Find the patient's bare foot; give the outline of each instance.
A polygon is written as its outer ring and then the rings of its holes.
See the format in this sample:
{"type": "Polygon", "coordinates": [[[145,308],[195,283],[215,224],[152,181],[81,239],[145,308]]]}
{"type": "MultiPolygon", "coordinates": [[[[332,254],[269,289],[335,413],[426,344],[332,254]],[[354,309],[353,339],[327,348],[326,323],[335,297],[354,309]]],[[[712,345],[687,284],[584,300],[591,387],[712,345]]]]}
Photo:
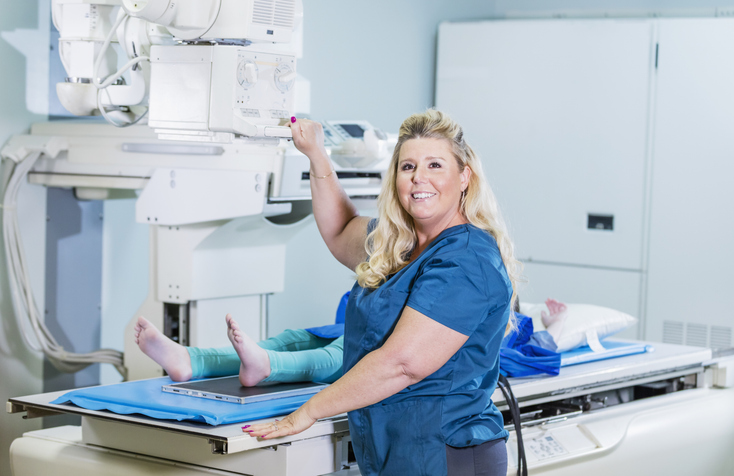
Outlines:
{"type": "Polygon", "coordinates": [[[546,328],[547,328],[554,323],[562,320],[566,317],[564,313],[567,309],[567,306],[563,303],[551,298],[548,298],[545,303],[547,307],[551,314],[546,314],[544,310],[541,313],[541,317],[542,321],[546,328]]]}
{"type": "Polygon", "coordinates": [[[239,378],[242,385],[248,387],[254,386],[270,375],[270,361],[267,352],[259,346],[245,333],[240,329],[237,323],[229,313],[226,317],[228,337],[235,349],[242,362],[240,367],[239,378]]]}
{"type": "Polygon", "coordinates": [[[191,379],[192,375],[192,371],[191,360],[188,352],[185,347],[173,341],[158,330],[155,326],[142,316],[139,316],[134,329],[136,342],[141,350],[148,356],[161,366],[174,381],[186,381],[191,379]]]}

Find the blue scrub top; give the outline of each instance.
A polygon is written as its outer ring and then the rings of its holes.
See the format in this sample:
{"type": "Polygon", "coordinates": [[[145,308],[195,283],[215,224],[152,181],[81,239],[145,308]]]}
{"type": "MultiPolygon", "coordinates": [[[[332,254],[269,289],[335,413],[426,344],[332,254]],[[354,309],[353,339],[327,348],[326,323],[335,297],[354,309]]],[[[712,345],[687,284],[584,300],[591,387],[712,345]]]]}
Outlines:
{"type": "Polygon", "coordinates": [[[417,259],[392,276],[377,289],[367,289],[355,284],[347,303],[344,354],[344,371],[351,369],[362,357],[385,344],[406,305],[448,327],[469,337],[467,341],[445,365],[425,379],[374,405],[349,413],[350,431],[361,473],[366,475],[405,474],[446,475],[446,445],[457,447],[474,446],[491,440],[508,437],[501,414],[490,399],[499,377],[499,351],[510,312],[512,288],[494,238],[486,232],[472,225],[464,224],[444,230],[417,259]]]}

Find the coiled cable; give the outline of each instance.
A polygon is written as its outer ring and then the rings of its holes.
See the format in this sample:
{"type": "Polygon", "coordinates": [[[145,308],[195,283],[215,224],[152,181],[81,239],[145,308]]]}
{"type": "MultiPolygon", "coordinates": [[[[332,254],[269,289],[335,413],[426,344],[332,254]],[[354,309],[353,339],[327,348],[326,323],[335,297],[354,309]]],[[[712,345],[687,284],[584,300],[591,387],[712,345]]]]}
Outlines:
{"type": "Polygon", "coordinates": [[[504,375],[500,374],[498,382],[498,386],[504,396],[510,411],[515,429],[516,434],[518,459],[517,476],[528,476],[527,462],[522,435],[520,411],[519,404],[512,391],[509,381],[504,375]]]}
{"type": "Polygon", "coordinates": [[[55,368],[64,373],[74,373],[94,363],[108,363],[113,365],[124,378],[126,373],[123,363],[123,353],[113,349],[102,349],[88,353],[76,353],[67,351],[56,340],[40,317],[40,313],[31,287],[26,259],[19,228],[17,210],[17,197],[21,186],[33,166],[40,156],[42,152],[32,152],[17,163],[6,159],[4,166],[11,166],[15,164],[5,189],[2,208],[3,224],[3,234],[11,295],[16,321],[24,341],[29,348],[44,354],[55,368]]]}

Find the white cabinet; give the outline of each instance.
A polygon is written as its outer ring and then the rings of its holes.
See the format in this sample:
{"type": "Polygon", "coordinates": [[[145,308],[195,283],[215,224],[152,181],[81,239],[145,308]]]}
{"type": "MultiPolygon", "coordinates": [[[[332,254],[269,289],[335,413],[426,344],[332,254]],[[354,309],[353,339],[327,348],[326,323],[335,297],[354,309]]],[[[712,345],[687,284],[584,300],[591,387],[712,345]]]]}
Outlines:
{"type": "Polygon", "coordinates": [[[659,54],[654,135],[650,242],[647,295],[647,339],[716,347],[731,346],[734,323],[734,148],[734,21],[727,19],[670,19],[659,23],[659,54]]]}
{"type": "Polygon", "coordinates": [[[637,270],[641,269],[644,184],[647,147],[648,95],[654,51],[651,25],[640,21],[496,21],[471,24],[446,23],[440,26],[436,107],[449,113],[465,127],[466,138],[483,160],[484,170],[500,202],[514,235],[518,258],[637,270]],[[613,231],[588,230],[588,215],[613,217],[613,231]]]}
{"type": "Polygon", "coordinates": [[[467,140],[482,158],[485,173],[499,200],[530,283],[520,288],[521,299],[538,302],[550,296],[570,302],[587,302],[616,308],[642,318],[638,337],[663,341],[663,321],[670,321],[665,340],[675,339],[679,328],[695,323],[689,336],[708,335],[705,345],[731,346],[734,277],[729,276],[734,260],[733,190],[725,185],[734,170],[734,54],[734,21],[730,19],[642,19],[496,21],[442,24],[439,30],[436,105],[464,125],[467,140]],[[714,317],[707,311],[712,303],[724,308],[714,317]]]}

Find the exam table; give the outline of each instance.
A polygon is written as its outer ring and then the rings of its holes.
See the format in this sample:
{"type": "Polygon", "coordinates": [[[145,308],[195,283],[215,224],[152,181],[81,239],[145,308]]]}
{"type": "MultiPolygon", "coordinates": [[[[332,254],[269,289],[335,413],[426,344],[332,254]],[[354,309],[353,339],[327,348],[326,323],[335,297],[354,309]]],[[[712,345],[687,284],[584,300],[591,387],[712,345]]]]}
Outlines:
{"type": "MultiPolygon", "coordinates": [[[[710,349],[655,343],[651,352],[563,367],[559,375],[510,379],[522,413],[523,437],[530,475],[606,475],[627,474],[734,475],[734,352],[713,353],[710,349]]],[[[213,426],[197,422],[162,420],[135,414],[125,415],[103,410],[91,410],[68,404],[52,404],[64,391],[9,399],[6,406],[10,413],[25,413],[26,419],[63,412],[82,415],[81,427],[67,426],[29,432],[12,443],[10,457],[14,476],[50,473],[58,475],[103,475],[196,474],[284,476],[335,474],[349,476],[359,475],[351,449],[346,414],[320,421],[302,434],[266,441],[249,437],[241,431],[242,423],[213,426]]],[[[516,433],[508,426],[511,435],[508,444],[509,476],[517,471],[516,433]]],[[[509,408],[498,389],[492,398],[503,413],[509,408]]]]}

